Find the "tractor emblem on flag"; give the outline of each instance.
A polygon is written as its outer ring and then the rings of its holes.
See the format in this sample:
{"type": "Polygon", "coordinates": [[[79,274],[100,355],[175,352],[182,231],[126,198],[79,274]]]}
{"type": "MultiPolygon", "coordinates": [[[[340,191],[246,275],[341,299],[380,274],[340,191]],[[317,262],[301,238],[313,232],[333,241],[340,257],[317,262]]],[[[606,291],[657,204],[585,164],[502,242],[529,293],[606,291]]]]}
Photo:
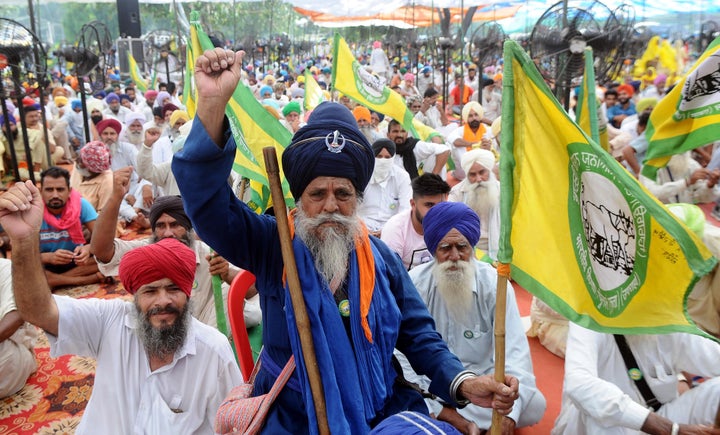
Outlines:
{"type": "Polygon", "coordinates": [[[712,113],[718,113],[718,109],[720,101],[720,51],[703,60],[702,64],[688,75],[683,86],[683,96],[679,103],[677,110],[674,116],[677,119],[684,119],[688,117],[695,118],[708,115],[712,113]]]}
{"type": "Polygon", "coordinates": [[[361,65],[357,61],[353,61],[353,65],[355,80],[355,84],[360,94],[370,102],[377,105],[381,105],[386,102],[390,94],[389,88],[385,87],[384,82],[381,78],[370,73],[361,65]]]}
{"type": "Polygon", "coordinates": [[[608,166],[607,162],[599,157],[594,150],[580,144],[568,146],[570,153],[570,181],[569,216],[575,254],[587,288],[597,310],[607,317],[620,315],[645,281],[648,254],[649,234],[649,215],[645,207],[622,185],[608,166]]]}

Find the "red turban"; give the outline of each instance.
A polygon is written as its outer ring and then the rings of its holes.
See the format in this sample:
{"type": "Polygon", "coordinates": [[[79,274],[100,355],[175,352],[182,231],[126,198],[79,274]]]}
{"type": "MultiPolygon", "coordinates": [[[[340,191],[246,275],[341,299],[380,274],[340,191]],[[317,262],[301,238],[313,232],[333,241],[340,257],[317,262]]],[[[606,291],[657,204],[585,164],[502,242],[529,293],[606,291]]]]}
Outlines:
{"type": "Polygon", "coordinates": [[[166,238],[157,242],[133,249],[122,257],[119,268],[119,277],[128,293],[134,294],[142,286],[167,277],[189,297],[194,283],[196,264],[196,256],[194,251],[178,240],[173,238],[166,238]]]}
{"type": "Polygon", "coordinates": [[[627,84],[623,84],[623,85],[618,86],[617,91],[620,92],[624,92],[628,94],[631,98],[634,94],[634,89],[631,85],[627,84]]]}
{"type": "Polygon", "coordinates": [[[103,131],[109,127],[116,131],[119,135],[122,129],[122,126],[119,121],[115,119],[110,118],[108,119],[104,119],[98,123],[96,127],[97,127],[98,133],[102,134],[103,131]]]}
{"type": "Polygon", "coordinates": [[[109,149],[103,142],[97,141],[91,141],[81,148],[79,152],[83,165],[91,172],[99,174],[111,168],[111,154],[109,149]]]}

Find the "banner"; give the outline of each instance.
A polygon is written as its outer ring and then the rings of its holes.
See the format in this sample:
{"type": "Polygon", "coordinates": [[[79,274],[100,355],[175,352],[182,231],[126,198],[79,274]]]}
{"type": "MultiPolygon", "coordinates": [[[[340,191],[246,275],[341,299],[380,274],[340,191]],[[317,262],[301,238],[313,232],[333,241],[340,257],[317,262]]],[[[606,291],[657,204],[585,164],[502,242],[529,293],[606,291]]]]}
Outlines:
{"type": "Polygon", "coordinates": [[[503,102],[500,169],[501,191],[501,233],[498,261],[511,265],[512,278],[565,317],[587,328],[608,333],[664,333],[682,331],[704,335],[688,317],[685,307],[687,296],[697,281],[714,267],[717,261],[699,239],[641,186],[637,180],[574,123],[556,100],[530,58],[516,42],[509,40],[504,46],[503,102]]]}
{"type": "Polygon", "coordinates": [[[360,104],[376,112],[381,113],[398,121],[409,134],[424,141],[428,141],[435,136],[441,136],[438,132],[415,119],[413,114],[409,109],[401,95],[387,87],[381,79],[369,73],[355,58],[346,42],[339,34],[335,34],[334,40],[332,78],[333,88],[360,104]]]}
{"type": "Polygon", "coordinates": [[[720,139],[720,57],[720,36],[713,41],[691,69],[665,97],[661,99],[651,113],[645,134],[648,140],[648,148],[642,174],[651,179],[656,179],[657,170],[667,165],[671,156],[709,144],[720,139]]]}

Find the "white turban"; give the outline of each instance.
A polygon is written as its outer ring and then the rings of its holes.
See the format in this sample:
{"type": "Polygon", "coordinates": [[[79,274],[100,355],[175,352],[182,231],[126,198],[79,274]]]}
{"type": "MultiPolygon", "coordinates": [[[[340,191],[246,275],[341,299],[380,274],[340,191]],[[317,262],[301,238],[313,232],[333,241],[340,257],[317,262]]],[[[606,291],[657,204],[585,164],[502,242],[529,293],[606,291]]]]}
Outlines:
{"type": "Polygon", "coordinates": [[[474,149],[467,152],[461,157],[461,167],[467,175],[474,163],[478,163],[482,166],[490,171],[494,168],[495,163],[495,159],[494,155],[491,151],[483,149],[474,149]]]}
{"type": "Polygon", "coordinates": [[[126,126],[130,126],[133,122],[138,121],[140,121],[142,125],[143,124],[144,124],[146,120],[144,115],[140,113],[134,112],[127,114],[125,118],[125,124],[126,126]]]}
{"type": "Polygon", "coordinates": [[[467,123],[468,117],[471,110],[477,113],[481,119],[484,115],[484,110],[481,104],[476,101],[470,101],[463,106],[462,113],[462,119],[463,123],[467,123]]]}
{"type": "Polygon", "coordinates": [[[92,98],[94,99],[89,99],[86,101],[86,105],[88,112],[88,114],[91,114],[93,110],[97,110],[102,112],[104,108],[102,101],[92,98]]]}
{"type": "Polygon", "coordinates": [[[497,117],[493,122],[491,126],[491,132],[496,139],[501,132],[501,125],[502,125],[501,121],[501,117],[497,117]]]}

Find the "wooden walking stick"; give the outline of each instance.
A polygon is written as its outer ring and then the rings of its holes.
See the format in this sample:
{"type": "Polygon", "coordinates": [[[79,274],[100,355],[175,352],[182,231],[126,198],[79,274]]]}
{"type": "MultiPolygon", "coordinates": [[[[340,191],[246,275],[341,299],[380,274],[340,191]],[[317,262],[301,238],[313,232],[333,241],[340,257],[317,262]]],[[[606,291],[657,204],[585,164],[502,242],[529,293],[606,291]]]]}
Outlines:
{"type": "Polygon", "coordinates": [[[275,147],[266,147],[262,149],[271,192],[287,280],[303,354],[303,358],[307,371],[315,409],[318,427],[318,432],[322,435],[330,435],[323,387],[316,358],[310,324],[300,283],[290,233],[286,207],[279,174],[279,167],[275,147]]]}
{"type": "MultiPolygon", "coordinates": [[[[501,263],[498,266],[498,271],[496,301],[494,333],[495,339],[495,358],[494,377],[497,382],[505,383],[505,334],[507,291],[507,284],[510,273],[510,268],[509,264],[501,263]]],[[[494,409],[492,413],[491,435],[501,435],[503,417],[494,409]]]]}

